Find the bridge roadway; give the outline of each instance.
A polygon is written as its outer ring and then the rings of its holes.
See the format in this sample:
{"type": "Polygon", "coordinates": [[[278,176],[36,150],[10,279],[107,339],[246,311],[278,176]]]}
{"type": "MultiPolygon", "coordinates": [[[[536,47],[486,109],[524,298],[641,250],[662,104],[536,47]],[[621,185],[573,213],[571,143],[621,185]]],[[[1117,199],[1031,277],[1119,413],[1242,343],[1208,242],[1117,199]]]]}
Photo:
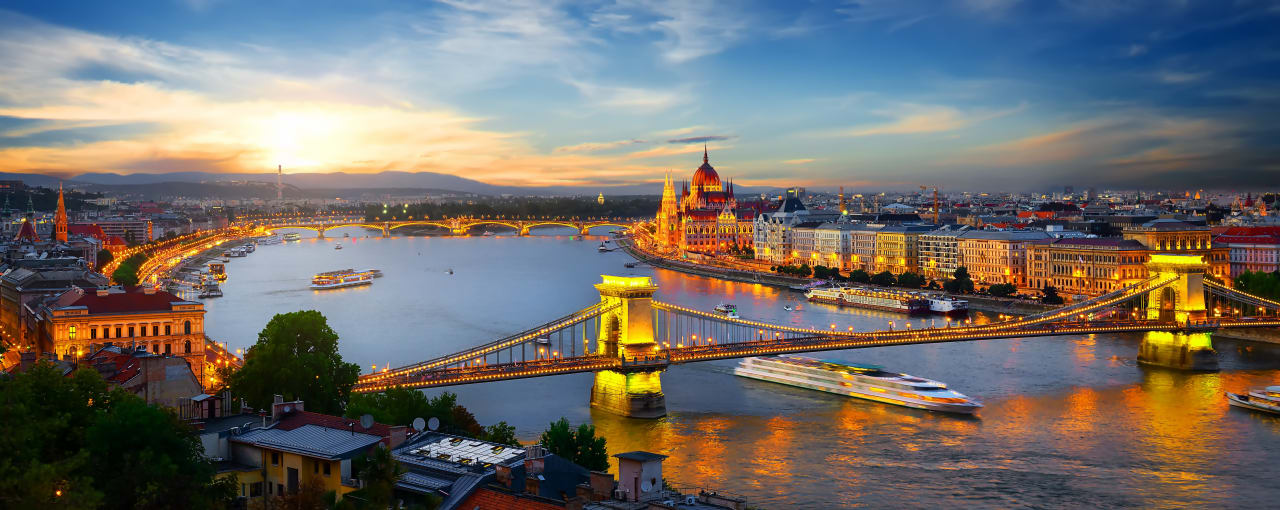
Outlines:
{"type": "Polygon", "coordinates": [[[294,228],[311,230],[323,235],[326,230],[343,227],[360,227],[381,230],[385,236],[395,229],[414,226],[431,226],[446,229],[456,235],[464,235],[472,228],[485,225],[502,226],[514,229],[521,235],[528,235],[533,228],[548,226],[559,226],[577,229],[584,236],[593,228],[605,226],[624,228],[632,228],[635,220],[614,218],[567,219],[556,217],[514,219],[516,218],[482,218],[468,217],[435,219],[377,220],[369,220],[360,216],[301,216],[279,217],[269,216],[267,217],[247,217],[238,220],[237,224],[251,225],[271,230],[294,228]]]}
{"type": "Polygon", "coordinates": [[[669,348],[657,351],[651,356],[625,359],[599,355],[547,358],[538,360],[419,371],[386,378],[383,373],[362,375],[353,390],[358,393],[379,392],[393,387],[426,388],[606,370],[623,370],[630,371],[659,370],[677,364],[754,356],[787,354],[835,350],[1009,338],[1159,331],[1204,332],[1227,328],[1280,327],[1280,319],[1225,319],[1195,323],[1189,325],[1152,321],[1098,321],[1066,322],[1013,329],[984,326],[867,332],[850,334],[838,332],[834,334],[669,348]]]}

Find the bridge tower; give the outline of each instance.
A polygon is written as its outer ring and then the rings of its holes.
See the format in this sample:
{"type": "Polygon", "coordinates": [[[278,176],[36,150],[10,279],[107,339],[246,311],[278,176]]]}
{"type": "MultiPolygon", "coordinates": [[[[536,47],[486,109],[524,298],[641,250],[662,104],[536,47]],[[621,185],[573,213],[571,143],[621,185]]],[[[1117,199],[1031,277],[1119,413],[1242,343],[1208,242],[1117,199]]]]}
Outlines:
{"type": "MultiPolygon", "coordinates": [[[[1200,255],[1153,254],[1147,265],[1149,275],[1165,278],[1177,277],[1173,282],[1149,293],[1145,314],[1148,320],[1170,321],[1185,325],[1190,322],[1203,321],[1206,317],[1203,278],[1208,265],[1200,255]]],[[[1211,334],[1207,332],[1176,332],[1154,331],[1145,333],[1138,357],[1140,363],[1188,370],[1211,371],[1218,370],[1217,355],[1212,345],[1211,334]]]]}
{"type": "MultiPolygon", "coordinates": [[[[600,317],[600,330],[598,340],[598,352],[602,355],[620,357],[626,362],[647,358],[655,358],[660,354],[654,337],[652,297],[657,288],[648,277],[625,277],[602,275],[602,282],[594,286],[600,293],[603,306],[621,305],[600,317]]],[[[665,363],[655,363],[619,371],[605,370],[596,372],[591,395],[591,406],[628,417],[655,418],[666,415],[665,397],[661,390],[660,375],[665,363]]]]}

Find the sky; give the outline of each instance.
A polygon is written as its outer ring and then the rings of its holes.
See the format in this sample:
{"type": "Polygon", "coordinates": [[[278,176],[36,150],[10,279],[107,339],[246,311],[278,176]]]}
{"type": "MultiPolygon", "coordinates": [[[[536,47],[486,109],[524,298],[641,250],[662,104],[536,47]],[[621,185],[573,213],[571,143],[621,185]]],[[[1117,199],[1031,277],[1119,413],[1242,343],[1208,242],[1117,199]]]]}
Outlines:
{"type": "Polygon", "coordinates": [[[273,1],[63,2],[8,0],[0,4],[0,171],[72,176],[83,173],[268,172],[283,164],[285,172],[438,172],[503,185],[607,185],[661,182],[665,171],[688,180],[706,148],[721,177],[749,185],[906,189],[922,185],[969,191],[1042,190],[1066,185],[1171,189],[1276,188],[1280,176],[1280,0],[797,0],[781,1],[630,0],[570,2],[523,0],[365,1],[273,1]]]}

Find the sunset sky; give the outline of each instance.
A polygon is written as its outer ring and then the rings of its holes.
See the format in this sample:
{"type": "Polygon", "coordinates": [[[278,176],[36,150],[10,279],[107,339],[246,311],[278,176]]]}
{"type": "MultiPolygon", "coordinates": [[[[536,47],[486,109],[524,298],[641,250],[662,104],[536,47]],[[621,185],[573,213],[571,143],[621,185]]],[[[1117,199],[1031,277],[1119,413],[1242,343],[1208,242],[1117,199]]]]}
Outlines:
{"type": "Polygon", "coordinates": [[[1280,183],[1280,2],[1239,0],[886,0],[739,2],[631,0],[558,3],[549,1],[327,2],[189,0],[166,2],[65,2],[8,0],[0,8],[0,171],[74,175],[86,172],[266,172],[283,163],[287,172],[432,171],[499,184],[533,185],[620,184],[660,180],[667,169],[685,178],[699,164],[704,142],[721,174],[739,183],[910,187],[917,183],[975,190],[1041,189],[1061,185],[1210,187],[1280,183]]]}

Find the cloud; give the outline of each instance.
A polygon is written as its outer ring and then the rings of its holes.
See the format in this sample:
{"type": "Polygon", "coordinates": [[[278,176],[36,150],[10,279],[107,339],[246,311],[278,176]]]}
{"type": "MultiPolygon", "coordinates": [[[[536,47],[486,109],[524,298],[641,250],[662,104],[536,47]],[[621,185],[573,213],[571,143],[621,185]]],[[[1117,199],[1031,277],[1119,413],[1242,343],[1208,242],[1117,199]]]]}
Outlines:
{"type": "Polygon", "coordinates": [[[783,164],[792,165],[801,165],[811,163],[816,161],[816,159],[810,158],[803,158],[799,159],[791,159],[782,161],[783,164]]]}
{"type": "Polygon", "coordinates": [[[1147,53],[1149,49],[1148,45],[1134,43],[1129,46],[1126,52],[1126,57],[1134,57],[1142,55],[1147,53]]]}
{"type": "Polygon", "coordinates": [[[742,2],[715,2],[708,0],[633,0],[611,3],[591,14],[590,18],[595,25],[616,32],[627,34],[646,32],[659,32],[664,37],[655,43],[659,49],[661,57],[669,63],[679,64],[717,53],[748,37],[755,31],[752,22],[752,11],[742,2]]]}
{"type": "Polygon", "coordinates": [[[839,132],[837,136],[856,137],[887,135],[904,135],[943,132],[956,130],[989,120],[1014,114],[1022,111],[1027,107],[1025,103],[1009,109],[991,112],[978,111],[966,112],[951,106],[914,104],[908,103],[895,106],[890,109],[881,109],[873,112],[879,116],[894,118],[889,122],[866,127],[861,127],[839,132]]]}
{"type": "Polygon", "coordinates": [[[733,136],[725,135],[707,135],[705,136],[678,138],[666,140],[668,144],[689,144],[704,143],[712,141],[725,141],[733,138],[733,136]]]}
{"type": "Polygon", "coordinates": [[[1179,84],[1192,82],[1201,80],[1209,75],[1209,73],[1197,73],[1164,70],[1157,73],[1156,77],[1160,82],[1168,84],[1179,84]]]}
{"type": "Polygon", "coordinates": [[[570,152],[595,152],[615,149],[627,146],[646,143],[645,140],[631,139],[622,140],[607,142],[591,142],[567,146],[558,147],[553,151],[557,153],[570,152]]]}
{"type": "Polygon", "coordinates": [[[581,81],[569,81],[593,106],[633,113],[651,114],[660,112],[689,101],[692,97],[687,90],[662,90],[633,87],[607,86],[581,81]]]}

